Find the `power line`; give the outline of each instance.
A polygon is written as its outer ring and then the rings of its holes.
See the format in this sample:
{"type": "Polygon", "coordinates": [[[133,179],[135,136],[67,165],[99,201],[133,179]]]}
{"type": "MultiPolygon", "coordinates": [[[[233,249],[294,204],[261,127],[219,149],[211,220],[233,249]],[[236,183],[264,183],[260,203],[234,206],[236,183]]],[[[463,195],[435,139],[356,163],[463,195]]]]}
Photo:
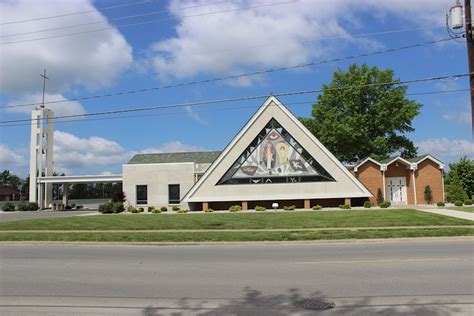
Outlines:
{"type": "MultiPolygon", "coordinates": [[[[271,73],[314,66],[320,64],[342,61],[392,52],[430,45],[453,40],[452,37],[438,40],[420,43],[401,47],[375,51],[361,54],[313,62],[285,67],[269,69],[260,71],[245,73],[234,75],[207,79],[182,83],[171,85],[154,87],[134,90],[123,91],[105,94],[81,97],[69,99],[62,99],[45,102],[45,104],[53,104],[69,102],[95,99],[139,93],[186,86],[223,81],[228,80],[271,73]]],[[[40,103],[25,103],[23,104],[9,105],[0,107],[0,109],[40,105],[40,103]]]]}
{"type": "Polygon", "coordinates": [[[78,32],[73,33],[69,33],[57,35],[23,40],[8,42],[1,42],[0,45],[7,45],[28,42],[43,40],[48,39],[58,38],[92,33],[99,32],[111,29],[121,29],[123,28],[160,22],[178,20],[186,18],[198,17],[231,12],[235,11],[239,11],[266,7],[286,4],[290,4],[297,3],[294,1],[287,1],[283,2],[272,3],[254,6],[250,6],[239,8],[230,9],[224,10],[191,15],[179,17],[174,17],[165,19],[145,21],[146,22],[139,22],[121,25],[117,26],[105,27],[104,28],[78,32]]]}
{"type": "MultiPolygon", "coordinates": [[[[130,115],[126,115],[110,117],[91,118],[85,119],[70,119],[59,121],[54,120],[54,125],[59,124],[79,122],[86,122],[95,121],[110,120],[130,118],[148,117],[155,116],[161,116],[183,114],[188,113],[184,111],[180,111],[178,112],[171,112],[152,114],[130,115]]],[[[427,95],[447,93],[461,92],[465,92],[471,89],[455,89],[451,90],[428,91],[415,93],[408,93],[405,95],[427,95]]],[[[257,108],[260,106],[242,106],[219,108],[200,110],[192,110],[196,113],[209,112],[215,112],[227,110],[242,109],[253,108],[257,108]]],[[[314,104],[315,103],[315,99],[310,101],[290,102],[285,102],[285,105],[314,104]]],[[[31,123],[21,123],[19,124],[12,124],[0,125],[0,128],[7,127],[31,126],[31,123]]]]}
{"type": "Polygon", "coordinates": [[[20,33],[9,34],[5,35],[0,35],[0,38],[25,35],[32,34],[41,33],[51,31],[74,28],[92,25],[99,24],[106,24],[112,21],[122,20],[159,14],[184,10],[208,6],[221,4],[229,2],[229,0],[225,1],[222,1],[191,6],[172,9],[163,10],[155,11],[139,14],[125,16],[98,21],[72,25],[53,28],[39,30],[20,33]]]}
{"type": "MultiPolygon", "coordinates": [[[[223,103],[243,101],[268,98],[267,94],[264,95],[258,95],[235,98],[222,99],[174,104],[151,106],[147,106],[135,108],[121,109],[81,114],[76,114],[57,116],[53,117],[53,119],[63,119],[79,117],[85,117],[107,115],[122,113],[156,110],[168,108],[175,108],[193,106],[198,106],[223,103]]],[[[388,82],[367,84],[363,85],[351,85],[332,88],[326,87],[322,89],[317,89],[301,91],[296,91],[274,94],[271,95],[278,97],[290,96],[308,94],[326,91],[350,89],[363,87],[386,86],[408,84],[432,81],[451,79],[456,79],[469,76],[471,74],[467,73],[468,74],[457,74],[453,75],[432,77],[417,79],[406,80],[402,81],[398,80],[388,82]]],[[[0,124],[11,123],[39,121],[38,117],[33,119],[25,119],[0,121],[0,124]]]]}
{"type": "Polygon", "coordinates": [[[30,19],[13,21],[5,22],[0,23],[0,25],[6,25],[13,24],[43,20],[55,18],[59,18],[63,17],[83,14],[102,11],[132,6],[145,4],[150,3],[155,1],[157,0],[147,0],[145,1],[137,2],[125,4],[106,7],[98,8],[99,9],[90,10],[75,12],[64,14],[51,16],[35,18],[30,19]]]}

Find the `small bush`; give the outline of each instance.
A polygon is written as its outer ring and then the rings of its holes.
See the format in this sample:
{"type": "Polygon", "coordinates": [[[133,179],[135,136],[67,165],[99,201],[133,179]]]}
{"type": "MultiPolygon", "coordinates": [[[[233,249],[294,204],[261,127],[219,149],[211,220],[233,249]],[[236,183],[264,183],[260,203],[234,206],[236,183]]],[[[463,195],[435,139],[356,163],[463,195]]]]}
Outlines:
{"type": "Polygon", "coordinates": [[[386,208],[390,207],[391,203],[388,201],[383,201],[380,205],[381,208],[386,208]]]}
{"type": "Polygon", "coordinates": [[[256,206],[255,209],[255,211],[259,212],[266,211],[266,208],[262,206],[256,206]]]}
{"type": "Polygon", "coordinates": [[[176,211],[180,210],[180,206],[176,205],[173,205],[172,208],[173,211],[178,212],[176,211]]]}
{"type": "Polygon", "coordinates": [[[155,207],[153,206],[149,206],[147,210],[148,212],[152,213],[153,211],[154,209],[155,211],[155,207]]]}
{"type": "Polygon", "coordinates": [[[186,209],[178,209],[176,212],[179,214],[187,213],[189,211],[186,209]]]}
{"type": "Polygon", "coordinates": [[[431,187],[428,184],[424,189],[424,197],[425,201],[429,204],[431,204],[433,200],[433,195],[431,187]]]}
{"type": "Polygon", "coordinates": [[[99,205],[99,212],[103,214],[121,213],[125,211],[125,208],[122,203],[118,202],[109,202],[99,205]]]}
{"type": "Polygon", "coordinates": [[[442,201],[438,201],[440,202],[437,202],[437,206],[440,207],[444,207],[445,205],[446,204],[442,201]]]}
{"type": "Polygon", "coordinates": [[[383,203],[384,199],[384,198],[381,188],[378,188],[377,192],[377,196],[376,199],[377,203],[379,206],[383,203]]]}
{"type": "Polygon", "coordinates": [[[15,211],[15,207],[13,203],[9,202],[6,202],[2,208],[3,211],[6,212],[11,212],[15,211]]]}
{"type": "Polygon", "coordinates": [[[473,204],[473,200],[472,199],[468,199],[464,201],[464,204],[467,205],[472,205],[473,204]]]}
{"type": "Polygon", "coordinates": [[[458,207],[463,206],[463,202],[459,200],[458,200],[454,202],[454,205],[458,207]]]}
{"type": "Polygon", "coordinates": [[[133,213],[139,213],[139,212],[138,208],[136,208],[131,206],[127,208],[128,212],[133,213]]]}
{"type": "Polygon", "coordinates": [[[296,207],[295,205],[291,205],[287,206],[284,206],[284,210],[287,211],[293,211],[297,208],[296,207]]]}
{"type": "Polygon", "coordinates": [[[164,206],[160,208],[161,212],[167,212],[168,210],[168,208],[164,206]]]}
{"type": "Polygon", "coordinates": [[[71,205],[71,209],[72,207],[74,209],[76,206],[75,202],[74,204],[73,202],[71,205]]]}
{"type": "Polygon", "coordinates": [[[66,205],[65,208],[65,210],[71,210],[72,208],[72,206],[70,205],[66,205]]]}
{"type": "Polygon", "coordinates": [[[234,205],[230,207],[229,210],[231,212],[238,212],[242,210],[242,207],[239,205],[234,205]]]}
{"type": "Polygon", "coordinates": [[[211,213],[215,211],[211,208],[206,208],[208,209],[204,209],[203,212],[207,213],[211,213]]]}
{"type": "Polygon", "coordinates": [[[22,211],[20,212],[27,211],[29,210],[28,204],[24,202],[21,202],[21,203],[17,205],[15,209],[17,211],[22,211]]]}
{"type": "Polygon", "coordinates": [[[322,208],[322,206],[320,205],[316,205],[311,208],[314,210],[321,210],[322,208]]]}
{"type": "Polygon", "coordinates": [[[342,209],[351,209],[351,206],[348,204],[342,204],[344,205],[339,205],[339,208],[342,209]]]}
{"type": "Polygon", "coordinates": [[[150,211],[150,209],[148,209],[148,211],[154,213],[155,214],[161,213],[161,209],[155,208],[154,208],[150,211]]]}
{"type": "Polygon", "coordinates": [[[142,213],[143,211],[144,213],[144,208],[143,207],[139,207],[138,210],[138,212],[142,213]]]}
{"type": "Polygon", "coordinates": [[[364,208],[370,208],[374,205],[369,201],[365,201],[364,204],[364,208]]]}
{"type": "Polygon", "coordinates": [[[79,209],[83,209],[83,205],[76,205],[76,207],[74,208],[79,209]]]}
{"type": "Polygon", "coordinates": [[[39,210],[39,206],[37,202],[29,202],[28,205],[28,210],[31,211],[35,211],[39,210]]]}

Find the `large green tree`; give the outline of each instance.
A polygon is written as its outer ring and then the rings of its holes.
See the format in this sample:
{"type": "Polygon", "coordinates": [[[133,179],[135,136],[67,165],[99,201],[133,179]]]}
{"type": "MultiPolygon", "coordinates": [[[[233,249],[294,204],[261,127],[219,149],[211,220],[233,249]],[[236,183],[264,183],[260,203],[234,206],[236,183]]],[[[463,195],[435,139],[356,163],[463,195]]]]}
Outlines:
{"type": "Polygon", "coordinates": [[[382,70],[376,67],[369,67],[365,64],[361,66],[351,65],[347,71],[339,69],[333,73],[332,83],[323,85],[323,92],[317,97],[317,101],[313,106],[311,118],[301,118],[302,123],[337,157],[343,162],[353,162],[368,156],[377,159],[382,159],[394,154],[400,154],[407,159],[416,156],[417,150],[413,142],[406,137],[405,133],[413,131],[412,120],[417,116],[422,105],[405,97],[407,86],[396,84],[384,84],[400,81],[394,78],[394,70],[382,70]]]}
{"type": "Polygon", "coordinates": [[[445,183],[448,188],[453,182],[457,182],[456,177],[458,178],[463,190],[470,198],[474,196],[474,160],[470,159],[466,157],[461,158],[459,162],[449,164],[449,171],[446,176],[445,183]]]}

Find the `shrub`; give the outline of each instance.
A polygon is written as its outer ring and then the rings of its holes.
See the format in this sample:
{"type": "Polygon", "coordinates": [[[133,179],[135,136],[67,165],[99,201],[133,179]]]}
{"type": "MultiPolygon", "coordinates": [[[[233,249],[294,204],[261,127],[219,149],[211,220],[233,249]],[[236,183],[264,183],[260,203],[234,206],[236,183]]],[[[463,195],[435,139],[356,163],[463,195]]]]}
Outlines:
{"type": "Polygon", "coordinates": [[[72,208],[72,206],[70,205],[66,205],[65,208],[65,210],[71,210],[72,208]]]}
{"type": "Polygon", "coordinates": [[[29,210],[28,205],[27,203],[23,202],[21,202],[21,203],[17,205],[15,209],[17,210],[15,211],[27,211],[29,210]]]}
{"type": "Polygon", "coordinates": [[[133,213],[139,213],[139,212],[138,208],[136,208],[131,206],[130,205],[127,209],[128,212],[133,213]]]}
{"type": "Polygon", "coordinates": [[[71,208],[75,208],[76,206],[75,202],[74,204],[73,202],[71,205],[71,208]]]}
{"type": "Polygon", "coordinates": [[[187,213],[189,211],[186,209],[178,209],[176,212],[179,214],[187,213]]]}
{"type": "Polygon", "coordinates": [[[391,203],[390,201],[383,201],[380,205],[381,208],[386,208],[390,207],[391,203]]]}
{"type": "Polygon", "coordinates": [[[296,206],[294,205],[290,205],[288,206],[284,206],[284,210],[287,211],[292,211],[296,209],[296,206]]]}
{"type": "Polygon", "coordinates": [[[125,211],[125,208],[122,203],[118,202],[109,202],[99,205],[99,212],[103,214],[121,213],[125,211]]]}
{"type": "Polygon", "coordinates": [[[160,211],[163,212],[167,212],[168,210],[168,208],[164,206],[160,208],[160,211]]]}
{"type": "Polygon", "coordinates": [[[83,207],[83,205],[76,205],[76,209],[82,209],[83,207]]]}
{"type": "Polygon", "coordinates": [[[147,210],[149,212],[153,212],[154,209],[155,211],[155,207],[153,206],[149,206],[147,210]]]}
{"type": "Polygon", "coordinates": [[[206,208],[208,209],[204,209],[203,212],[207,213],[211,213],[215,211],[211,208],[206,208]]]}
{"type": "Polygon", "coordinates": [[[382,188],[378,188],[377,192],[377,196],[376,200],[378,205],[381,205],[383,203],[384,199],[383,193],[381,189],[382,188]]]}
{"type": "Polygon", "coordinates": [[[255,209],[255,211],[259,212],[266,211],[266,208],[262,206],[256,206],[255,209]]]}
{"type": "Polygon", "coordinates": [[[150,211],[150,207],[148,210],[150,212],[155,213],[153,214],[161,213],[161,209],[155,208],[154,208],[150,211]]]}
{"type": "Polygon", "coordinates": [[[314,210],[321,210],[322,208],[322,206],[320,205],[316,205],[311,208],[314,210]]]}
{"type": "Polygon", "coordinates": [[[138,212],[141,212],[139,213],[144,212],[144,208],[143,207],[139,207],[138,210],[138,212]]]}
{"type": "Polygon", "coordinates": [[[339,205],[339,208],[342,209],[351,209],[351,206],[349,204],[345,204],[343,205],[339,205]]]}
{"type": "Polygon", "coordinates": [[[124,203],[126,200],[125,193],[122,191],[113,191],[112,194],[112,202],[119,202],[124,203]]]}
{"type": "Polygon", "coordinates": [[[370,208],[374,205],[369,201],[365,201],[364,204],[364,208],[370,208]]]}
{"type": "Polygon", "coordinates": [[[172,208],[172,210],[176,212],[176,211],[180,210],[180,206],[176,205],[173,205],[172,208]]]}
{"type": "Polygon", "coordinates": [[[6,202],[2,208],[3,211],[6,212],[11,212],[15,211],[15,207],[13,203],[9,202],[6,202]]]}
{"type": "Polygon", "coordinates": [[[39,206],[37,202],[29,202],[28,205],[28,210],[31,211],[35,211],[39,210],[39,206]]]}
{"type": "Polygon", "coordinates": [[[238,212],[242,210],[242,207],[239,205],[234,205],[230,207],[229,210],[231,212],[238,212]]]}
{"type": "Polygon", "coordinates": [[[459,207],[462,206],[463,206],[463,202],[459,200],[457,201],[456,202],[455,200],[454,205],[459,207]]]}
{"type": "Polygon", "coordinates": [[[433,194],[430,186],[428,184],[424,189],[424,198],[427,203],[430,204],[433,202],[433,194]]]}
{"type": "Polygon", "coordinates": [[[445,205],[446,204],[442,201],[438,201],[440,202],[437,202],[437,206],[440,207],[444,207],[445,205]]]}
{"type": "Polygon", "coordinates": [[[472,205],[473,204],[473,200],[472,199],[468,199],[464,201],[464,204],[467,205],[472,205]]]}

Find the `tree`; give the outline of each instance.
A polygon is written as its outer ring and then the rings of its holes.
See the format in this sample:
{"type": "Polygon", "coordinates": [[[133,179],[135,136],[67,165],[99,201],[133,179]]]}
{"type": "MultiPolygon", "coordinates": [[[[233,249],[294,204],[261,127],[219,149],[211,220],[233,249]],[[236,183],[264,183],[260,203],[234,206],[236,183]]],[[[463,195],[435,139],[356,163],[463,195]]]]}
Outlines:
{"type": "Polygon", "coordinates": [[[458,175],[457,172],[453,172],[452,171],[450,183],[445,186],[446,188],[446,198],[448,202],[462,201],[463,202],[468,198],[467,194],[464,190],[462,184],[458,175]]]}
{"type": "Polygon", "coordinates": [[[403,134],[414,131],[412,120],[418,115],[422,105],[406,98],[407,86],[394,84],[382,85],[375,85],[390,82],[400,82],[394,78],[394,70],[382,70],[376,67],[369,67],[365,64],[361,66],[351,65],[347,71],[339,70],[334,72],[332,82],[323,86],[323,93],[318,96],[312,110],[312,118],[301,118],[302,123],[341,161],[348,162],[354,162],[365,157],[371,157],[375,159],[383,159],[393,154],[399,153],[406,158],[412,158],[418,153],[414,143],[403,134]],[[353,86],[348,88],[338,89],[346,86],[353,86]]]}
{"type": "Polygon", "coordinates": [[[381,188],[378,188],[377,193],[377,204],[380,205],[384,200],[384,198],[381,188]]]}
{"type": "Polygon", "coordinates": [[[433,194],[430,186],[428,184],[424,189],[424,198],[427,203],[427,204],[431,204],[433,201],[433,194]]]}
{"type": "Polygon", "coordinates": [[[465,156],[465,157],[461,158],[459,162],[449,164],[449,168],[450,170],[446,177],[445,185],[449,186],[451,184],[454,174],[456,174],[460,181],[463,189],[467,194],[470,197],[474,196],[474,161],[465,156]]]}

